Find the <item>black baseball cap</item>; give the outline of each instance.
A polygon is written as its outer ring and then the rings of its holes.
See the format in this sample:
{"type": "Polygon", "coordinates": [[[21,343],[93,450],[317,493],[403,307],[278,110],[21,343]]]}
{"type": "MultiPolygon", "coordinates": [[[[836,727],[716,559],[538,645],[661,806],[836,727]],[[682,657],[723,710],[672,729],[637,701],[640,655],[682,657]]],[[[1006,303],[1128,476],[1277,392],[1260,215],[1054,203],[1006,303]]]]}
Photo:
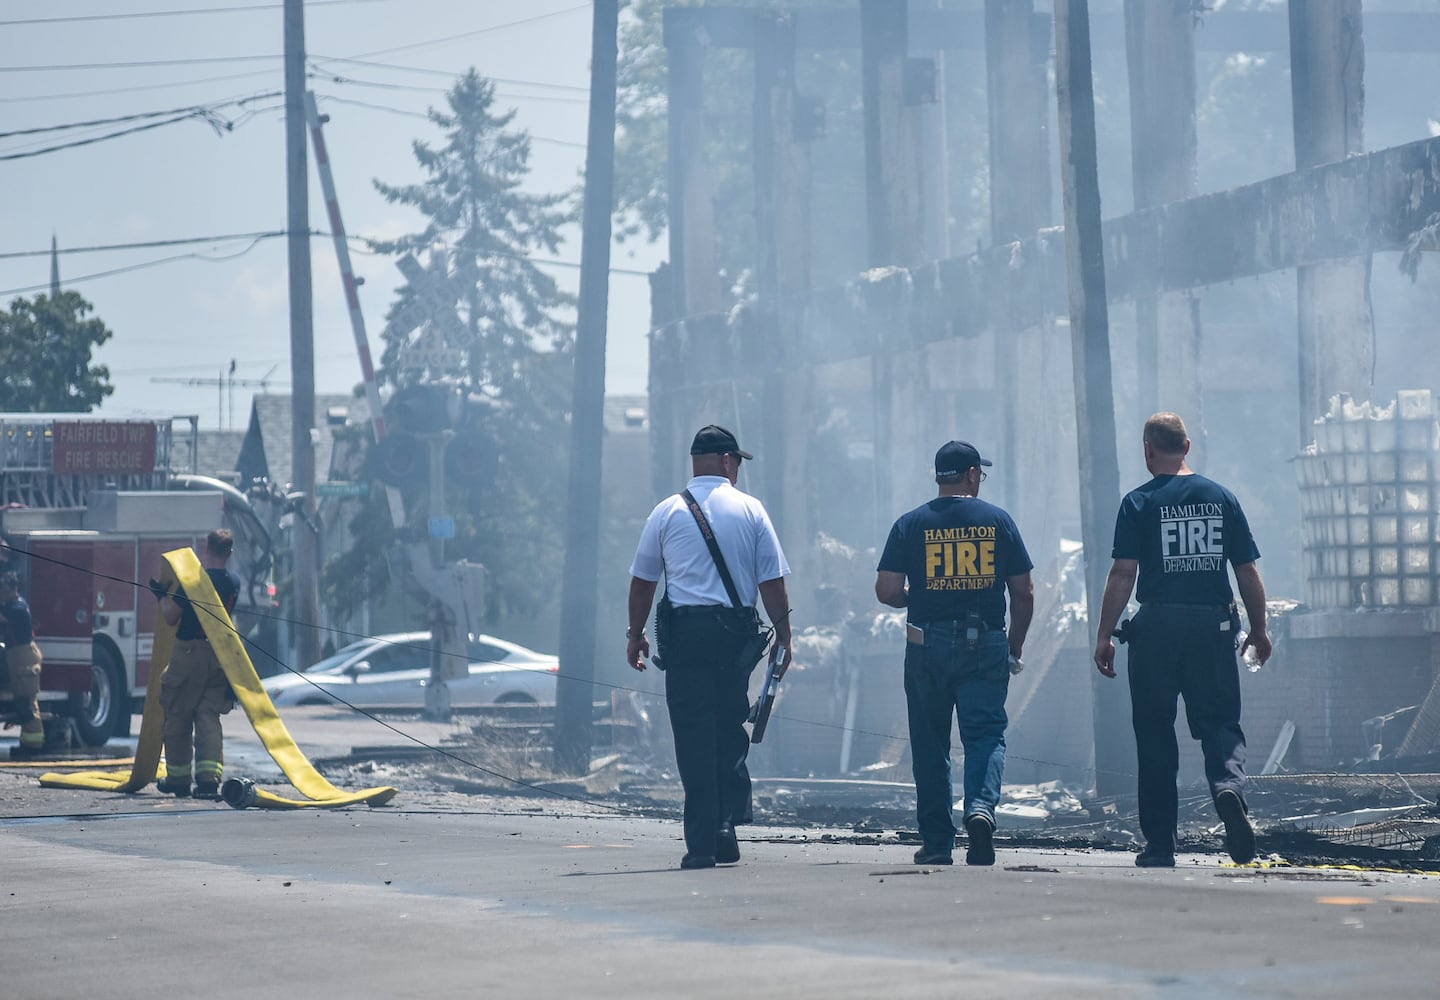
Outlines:
{"type": "Polygon", "coordinates": [[[975,447],[967,441],[952,440],[941,447],[935,455],[935,474],[937,479],[958,477],[970,468],[976,466],[991,466],[992,462],[982,458],[975,447]]]}
{"type": "Polygon", "coordinates": [[[753,455],[740,449],[733,432],[712,423],[698,431],[692,443],[690,455],[717,454],[735,454],[746,460],[753,460],[753,455]]]}

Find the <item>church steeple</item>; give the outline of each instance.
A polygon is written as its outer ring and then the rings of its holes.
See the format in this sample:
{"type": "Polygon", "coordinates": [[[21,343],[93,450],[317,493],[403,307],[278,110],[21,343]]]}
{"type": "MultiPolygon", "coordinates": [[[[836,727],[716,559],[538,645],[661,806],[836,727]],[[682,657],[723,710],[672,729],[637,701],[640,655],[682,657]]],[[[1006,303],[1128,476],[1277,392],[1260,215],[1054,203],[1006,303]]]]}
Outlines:
{"type": "Polygon", "coordinates": [[[58,248],[58,241],[56,235],[52,233],[51,263],[50,270],[50,290],[49,294],[52,301],[58,298],[60,291],[60,282],[58,248]]]}

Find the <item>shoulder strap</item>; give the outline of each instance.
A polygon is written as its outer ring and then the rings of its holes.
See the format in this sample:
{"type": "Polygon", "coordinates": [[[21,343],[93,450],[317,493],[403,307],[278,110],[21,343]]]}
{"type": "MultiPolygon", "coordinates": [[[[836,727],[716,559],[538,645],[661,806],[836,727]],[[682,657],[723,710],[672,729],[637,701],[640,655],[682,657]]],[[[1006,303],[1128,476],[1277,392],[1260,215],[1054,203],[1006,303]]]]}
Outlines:
{"type": "Polygon", "coordinates": [[[721,551],[703,511],[688,488],[681,494],[695,519],[714,561],[732,606],[738,610],[742,605],[736,588],[721,551]]]}

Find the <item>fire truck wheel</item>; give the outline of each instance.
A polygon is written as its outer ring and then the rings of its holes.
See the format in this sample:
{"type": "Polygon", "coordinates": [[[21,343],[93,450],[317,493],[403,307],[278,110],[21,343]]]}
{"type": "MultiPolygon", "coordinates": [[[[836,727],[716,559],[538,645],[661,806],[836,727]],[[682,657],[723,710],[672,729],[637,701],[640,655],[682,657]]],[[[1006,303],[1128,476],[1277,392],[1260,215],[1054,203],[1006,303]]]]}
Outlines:
{"type": "Polygon", "coordinates": [[[123,667],[114,653],[108,647],[98,644],[93,647],[91,672],[92,684],[88,695],[72,695],[72,710],[76,728],[82,742],[89,746],[102,746],[117,732],[122,712],[128,714],[130,703],[123,667]]]}

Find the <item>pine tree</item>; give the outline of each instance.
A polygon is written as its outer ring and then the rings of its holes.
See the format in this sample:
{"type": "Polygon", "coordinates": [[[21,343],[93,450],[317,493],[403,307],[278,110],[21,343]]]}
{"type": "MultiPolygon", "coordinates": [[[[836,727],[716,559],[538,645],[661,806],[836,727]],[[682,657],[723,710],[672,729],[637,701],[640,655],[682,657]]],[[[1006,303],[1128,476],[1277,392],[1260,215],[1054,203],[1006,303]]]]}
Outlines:
{"type": "MultiPolygon", "coordinates": [[[[376,245],[381,252],[413,256],[425,268],[420,287],[410,280],[400,290],[385,333],[379,377],[398,389],[421,382],[449,384],[468,400],[466,414],[451,443],[446,507],[456,520],[456,538],[446,548],[447,560],[466,558],[486,565],[491,617],[504,612],[534,613],[555,594],[560,564],[573,325],[566,314],[574,300],[529,258],[559,251],[562,226],[574,218],[568,194],[533,194],[520,190],[530,169],[530,139],[525,131],[511,128],[516,112],[496,110],[494,85],[472,69],[447,92],[444,110],[431,108],[428,118],[443,134],[438,144],[417,139],[412,148],[425,179],[411,185],[374,184],[390,202],[414,208],[429,220],[421,231],[376,245]],[[453,365],[414,359],[421,341],[433,346],[438,335],[457,356],[453,365]],[[475,461],[492,466],[494,474],[463,480],[475,461]]],[[[423,505],[424,480],[406,486],[408,510],[423,505]]],[[[352,581],[359,553],[351,553],[332,568],[352,581]]],[[[378,518],[367,517],[355,525],[374,545],[378,518]]]]}

